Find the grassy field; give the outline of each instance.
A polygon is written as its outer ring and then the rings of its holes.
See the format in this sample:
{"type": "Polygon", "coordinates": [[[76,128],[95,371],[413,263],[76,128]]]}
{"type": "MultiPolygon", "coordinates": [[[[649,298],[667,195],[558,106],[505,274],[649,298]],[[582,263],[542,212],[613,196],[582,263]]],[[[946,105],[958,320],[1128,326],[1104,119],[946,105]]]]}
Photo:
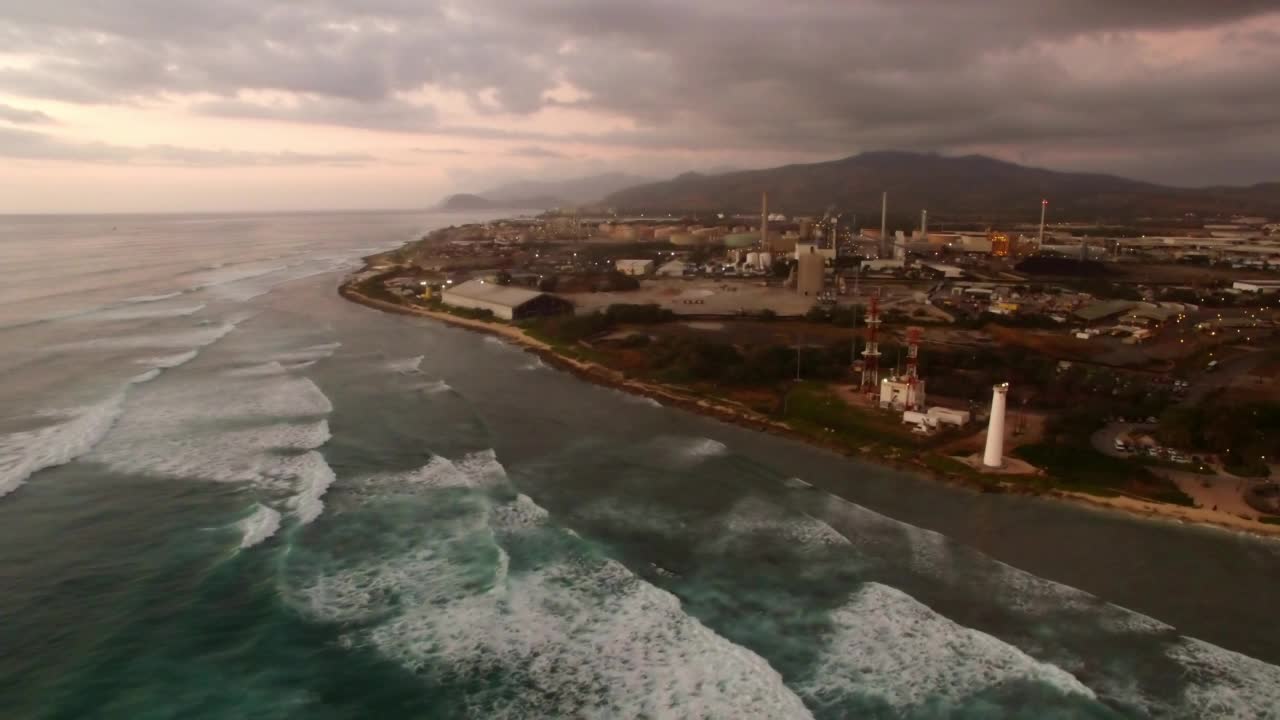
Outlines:
{"type": "Polygon", "coordinates": [[[793,427],[820,435],[825,434],[851,447],[857,447],[870,443],[878,443],[894,447],[919,447],[922,443],[908,431],[890,425],[874,411],[852,407],[823,385],[814,383],[800,383],[788,392],[783,420],[793,427]]]}

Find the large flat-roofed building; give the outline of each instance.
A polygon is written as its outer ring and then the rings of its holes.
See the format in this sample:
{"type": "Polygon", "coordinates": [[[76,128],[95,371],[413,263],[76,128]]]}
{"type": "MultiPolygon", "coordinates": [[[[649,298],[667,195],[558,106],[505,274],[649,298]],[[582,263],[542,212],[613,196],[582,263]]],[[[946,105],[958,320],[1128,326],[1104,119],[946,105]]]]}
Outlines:
{"type": "Polygon", "coordinates": [[[1237,281],[1233,282],[1233,289],[1253,293],[1269,293],[1280,292],[1280,280],[1254,280],[1250,281],[1237,281]]]}
{"type": "Polygon", "coordinates": [[[955,266],[939,263],[922,263],[922,267],[926,268],[940,275],[944,278],[951,279],[961,278],[965,276],[965,271],[961,268],[955,266]]]}
{"type": "Polygon", "coordinates": [[[651,259],[619,259],[615,263],[616,270],[624,274],[634,276],[640,276],[647,275],[653,272],[655,268],[655,262],[651,259]]]}
{"type": "Polygon", "coordinates": [[[442,301],[449,306],[491,311],[495,317],[507,320],[514,320],[538,316],[568,314],[574,312],[572,303],[554,295],[521,288],[500,285],[479,280],[471,280],[446,289],[442,292],[442,301]]]}
{"type": "Polygon", "coordinates": [[[1088,323],[1094,323],[1110,321],[1138,306],[1135,302],[1120,300],[1110,300],[1095,302],[1075,310],[1074,316],[1088,323]]]}

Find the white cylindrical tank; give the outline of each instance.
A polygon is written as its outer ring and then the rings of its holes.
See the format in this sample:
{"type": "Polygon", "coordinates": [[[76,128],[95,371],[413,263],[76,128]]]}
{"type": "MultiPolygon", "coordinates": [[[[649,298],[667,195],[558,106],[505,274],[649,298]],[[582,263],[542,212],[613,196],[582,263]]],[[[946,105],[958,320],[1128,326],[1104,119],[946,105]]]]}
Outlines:
{"type": "Polygon", "coordinates": [[[748,252],[746,255],[746,264],[752,267],[759,267],[759,252],[748,252]]]}
{"type": "Polygon", "coordinates": [[[772,253],[766,252],[758,253],[759,268],[766,269],[772,267],[773,261],[773,257],[772,253]]]}
{"type": "Polygon", "coordinates": [[[984,466],[995,468],[1002,467],[1004,431],[1007,395],[1009,386],[1007,382],[993,386],[993,394],[989,424],[983,461],[984,466]]]}

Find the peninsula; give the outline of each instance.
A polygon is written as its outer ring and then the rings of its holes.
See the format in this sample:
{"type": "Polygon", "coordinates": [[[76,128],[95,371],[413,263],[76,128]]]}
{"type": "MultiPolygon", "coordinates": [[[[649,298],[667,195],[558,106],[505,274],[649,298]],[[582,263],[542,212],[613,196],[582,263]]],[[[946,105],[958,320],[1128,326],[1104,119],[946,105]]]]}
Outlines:
{"type": "Polygon", "coordinates": [[[879,257],[884,235],[830,218],[787,218],[765,211],[755,218],[634,220],[555,215],[444,228],[393,251],[371,257],[340,285],[342,297],[380,310],[419,315],[501,337],[586,380],[754,429],[786,436],[980,491],[1042,495],[1142,515],[1280,537],[1280,490],[1271,478],[1280,449],[1271,449],[1280,428],[1280,344],[1276,292],[1225,292],[1241,282],[1270,288],[1269,268],[1241,266],[1225,255],[1193,269],[1211,282],[1186,290],[1187,264],[1125,262],[1122,241],[1097,242],[1114,250],[1084,262],[1046,248],[1066,243],[1061,229],[1035,246],[1015,226],[1003,231],[959,230],[937,248],[925,227],[889,261],[879,257]],[[994,467],[983,461],[991,387],[1010,383],[1002,454],[994,467]],[[1251,421],[1225,440],[1218,429],[1243,412],[1251,421]]]}

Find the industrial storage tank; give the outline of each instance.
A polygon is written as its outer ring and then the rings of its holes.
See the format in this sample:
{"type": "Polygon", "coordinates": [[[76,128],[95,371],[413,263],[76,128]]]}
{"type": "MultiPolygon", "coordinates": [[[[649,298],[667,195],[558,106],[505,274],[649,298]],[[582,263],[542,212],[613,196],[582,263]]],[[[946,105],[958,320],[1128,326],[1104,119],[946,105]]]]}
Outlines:
{"type": "Polygon", "coordinates": [[[796,281],[797,292],[804,296],[815,296],[820,294],[824,287],[825,261],[823,256],[815,252],[813,246],[809,246],[810,252],[800,254],[797,260],[796,281]]]}
{"type": "Polygon", "coordinates": [[[698,246],[706,243],[706,239],[700,236],[686,232],[677,232],[670,235],[668,239],[671,244],[677,246],[698,246]]]}
{"type": "Polygon", "coordinates": [[[746,256],[746,264],[752,267],[757,268],[761,267],[760,262],[760,253],[756,252],[749,252],[746,256]]]}
{"type": "Polygon", "coordinates": [[[755,246],[759,239],[759,232],[739,232],[729,234],[724,237],[723,241],[724,247],[735,248],[743,248],[755,246]]]}
{"type": "Polygon", "coordinates": [[[759,267],[762,269],[767,269],[772,267],[773,263],[773,254],[768,252],[763,252],[758,254],[759,267]]]}

